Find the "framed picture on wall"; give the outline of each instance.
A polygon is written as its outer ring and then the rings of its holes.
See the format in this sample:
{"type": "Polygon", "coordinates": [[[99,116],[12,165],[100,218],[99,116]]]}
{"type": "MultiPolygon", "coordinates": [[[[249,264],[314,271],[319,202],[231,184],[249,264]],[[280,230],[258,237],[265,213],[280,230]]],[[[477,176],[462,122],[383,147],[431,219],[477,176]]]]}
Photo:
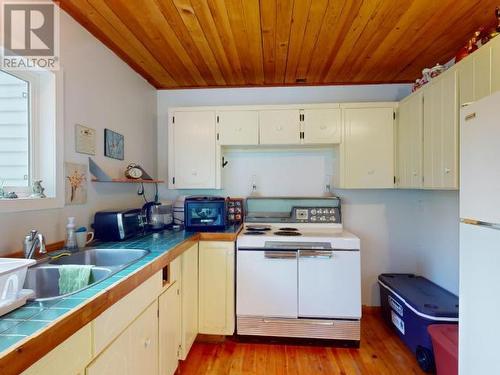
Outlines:
{"type": "Polygon", "coordinates": [[[105,151],[104,153],[106,157],[108,157],[120,160],[124,160],[124,136],[109,129],[104,129],[105,134],[104,135],[105,151]]]}

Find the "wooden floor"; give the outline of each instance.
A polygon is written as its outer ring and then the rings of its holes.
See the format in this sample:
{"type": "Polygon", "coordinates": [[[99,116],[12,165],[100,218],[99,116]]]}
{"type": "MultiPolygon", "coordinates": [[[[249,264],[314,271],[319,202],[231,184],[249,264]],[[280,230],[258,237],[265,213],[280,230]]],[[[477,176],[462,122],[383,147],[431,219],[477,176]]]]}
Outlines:
{"type": "Polygon", "coordinates": [[[395,374],[399,375],[424,374],[419,368],[412,354],[382,320],[378,310],[363,311],[362,328],[362,336],[360,349],[353,349],[322,347],[244,343],[240,343],[230,339],[220,343],[208,343],[196,342],[193,346],[187,359],[181,363],[178,373],[182,375],[200,375],[204,374],[217,375],[317,375],[327,374],[332,375],[340,374],[345,375],[357,374],[368,375],[376,375],[395,374]]]}

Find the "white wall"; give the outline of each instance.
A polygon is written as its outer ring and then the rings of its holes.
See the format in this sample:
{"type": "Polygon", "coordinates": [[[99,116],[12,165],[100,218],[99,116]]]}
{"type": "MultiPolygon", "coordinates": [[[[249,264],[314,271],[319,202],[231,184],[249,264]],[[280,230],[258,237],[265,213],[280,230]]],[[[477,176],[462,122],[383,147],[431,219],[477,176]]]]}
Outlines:
{"type": "MultiPolygon", "coordinates": [[[[379,298],[376,277],[383,272],[412,272],[426,276],[455,293],[458,289],[458,194],[454,192],[436,192],[405,190],[334,190],[342,198],[344,226],[360,237],[362,242],[362,285],[363,303],[367,305],[379,305],[379,298]]],[[[318,195],[323,193],[326,175],[335,173],[334,162],[336,151],[330,148],[307,150],[290,149],[286,150],[270,149],[263,151],[235,149],[223,151],[229,163],[223,172],[223,191],[184,191],[161,189],[162,197],[171,199],[180,194],[192,194],[207,193],[236,196],[247,196],[251,190],[252,174],[255,178],[261,195],[318,195]]],[[[372,85],[368,86],[342,86],[274,88],[213,89],[201,90],[171,90],[158,92],[158,174],[166,179],[167,163],[167,138],[166,129],[168,108],[180,106],[265,104],[279,104],[364,101],[391,101],[400,99],[408,94],[410,85],[372,85]]]]}
{"type": "MultiPolygon", "coordinates": [[[[97,129],[97,147],[95,160],[112,175],[118,176],[127,164],[132,161],[139,163],[148,171],[154,172],[156,168],[156,153],[154,149],[156,136],[156,90],[106,47],[85,30],[62,10],[60,36],[61,64],[64,74],[64,93],[65,161],[87,164],[87,156],[75,153],[74,138],[74,125],[78,123],[97,129]],[[109,128],[125,135],[125,161],[120,161],[103,157],[104,128],[109,128]]],[[[64,227],[68,216],[76,216],[78,224],[88,226],[95,210],[110,208],[140,207],[142,199],[135,194],[136,185],[100,184],[88,182],[88,201],[86,205],[68,206],[62,209],[2,214],[0,218],[0,254],[21,250],[24,236],[31,228],[36,228],[46,235],[48,243],[64,239],[64,227]]]]}

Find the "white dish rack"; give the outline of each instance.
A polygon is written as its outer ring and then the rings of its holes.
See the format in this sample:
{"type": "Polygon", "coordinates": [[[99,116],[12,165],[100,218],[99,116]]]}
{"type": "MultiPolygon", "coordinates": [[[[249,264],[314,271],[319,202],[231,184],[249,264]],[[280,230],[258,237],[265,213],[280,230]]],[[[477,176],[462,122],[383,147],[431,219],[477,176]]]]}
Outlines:
{"type": "Polygon", "coordinates": [[[35,264],[36,260],[30,259],[0,258],[0,316],[5,314],[25,304],[27,299],[33,296],[34,292],[31,290],[22,288],[25,280],[28,267],[35,264]]]}

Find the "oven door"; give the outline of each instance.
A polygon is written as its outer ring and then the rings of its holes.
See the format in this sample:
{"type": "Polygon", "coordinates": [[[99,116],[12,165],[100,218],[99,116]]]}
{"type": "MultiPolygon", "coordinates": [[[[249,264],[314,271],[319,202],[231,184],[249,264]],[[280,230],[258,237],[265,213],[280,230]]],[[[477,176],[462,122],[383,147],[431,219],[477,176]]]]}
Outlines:
{"type": "Polygon", "coordinates": [[[360,259],[360,251],[318,250],[298,250],[298,316],[305,318],[332,318],[359,319],[361,315],[360,259]]]}
{"type": "Polygon", "coordinates": [[[297,250],[245,250],[239,249],[237,253],[237,295],[236,310],[237,316],[253,316],[297,318],[297,250]]]}

